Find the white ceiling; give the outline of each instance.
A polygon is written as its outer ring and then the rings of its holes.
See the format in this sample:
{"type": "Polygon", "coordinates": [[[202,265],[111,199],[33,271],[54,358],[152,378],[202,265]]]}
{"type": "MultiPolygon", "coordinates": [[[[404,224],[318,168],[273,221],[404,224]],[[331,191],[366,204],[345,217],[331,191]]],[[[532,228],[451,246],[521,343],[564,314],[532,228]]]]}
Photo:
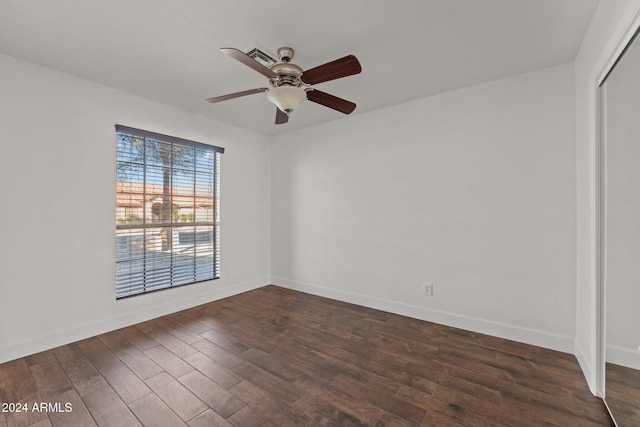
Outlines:
{"type": "Polygon", "coordinates": [[[256,43],[275,53],[279,46],[292,46],[296,53],[293,63],[307,69],[349,54],[356,55],[364,68],[361,74],[317,85],[319,89],[357,103],[356,114],[504,77],[571,61],[575,57],[599,0],[330,0],[308,2],[289,0],[55,0],[0,0],[0,52],[267,135],[271,135],[345,117],[340,113],[311,102],[304,102],[292,115],[288,125],[274,125],[275,108],[263,93],[214,104],[205,103],[206,98],[243,90],[268,86],[267,78],[218,51],[219,47],[234,47],[243,50],[256,43]]]}

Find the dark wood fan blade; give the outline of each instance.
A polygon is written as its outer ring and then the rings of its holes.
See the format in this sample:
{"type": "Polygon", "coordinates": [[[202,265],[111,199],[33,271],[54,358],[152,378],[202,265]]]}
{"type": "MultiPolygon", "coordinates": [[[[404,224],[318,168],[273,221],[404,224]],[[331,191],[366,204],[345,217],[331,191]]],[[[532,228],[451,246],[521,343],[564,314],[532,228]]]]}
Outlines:
{"type": "Polygon", "coordinates": [[[283,124],[288,122],[288,115],[276,107],[276,113],[275,124],[283,124]]]}
{"type": "Polygon", "coordinates": [[[336,110],[345,114],[350,114],[356,108],[356,104],[352,102],[346,100],[321,91],[314,89],[307,92],[307,98],[308,100],[336,110]]]}
{"type": "Polygon", "coordinates": [[[215,103],[244,96],[250,95],[258,93],[266,92],[270,89],[266,88],[256,88],[258,89],[253,89],[234,93],[220,96],[206,99],[211,103],[215,103]]]}
{"type": "Polygon", "coordinates": [[[313,85],[324,82],[341,78],[360,73],[362,70],[361,66],[357,58],[353,55],[349,55],[344,57],[310,69],[302,73],[301,78],[303,82],[309,85],[313,85]]]}
{"type": "Polygon", "coordinates": [[[269,78],[277,78],[278,76],[274,71],[256,61],[252,58],[243,52],[237,49],[233,48],[221,48],[220,50],[226,54],[239,61],[269,78]]]}

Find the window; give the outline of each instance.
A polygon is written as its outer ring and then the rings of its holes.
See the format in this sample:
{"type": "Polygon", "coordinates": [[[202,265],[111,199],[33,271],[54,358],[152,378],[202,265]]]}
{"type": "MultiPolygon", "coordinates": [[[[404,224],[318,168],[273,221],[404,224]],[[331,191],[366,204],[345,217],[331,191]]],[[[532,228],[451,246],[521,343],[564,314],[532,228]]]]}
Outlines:
{"type": "Polygon", "coordinates": [[[178,138],[116,125],[117,147],[116,218],[116,299],[162,289],[218,278],[219,270],[219,161],[225,149],[178,138]]]}

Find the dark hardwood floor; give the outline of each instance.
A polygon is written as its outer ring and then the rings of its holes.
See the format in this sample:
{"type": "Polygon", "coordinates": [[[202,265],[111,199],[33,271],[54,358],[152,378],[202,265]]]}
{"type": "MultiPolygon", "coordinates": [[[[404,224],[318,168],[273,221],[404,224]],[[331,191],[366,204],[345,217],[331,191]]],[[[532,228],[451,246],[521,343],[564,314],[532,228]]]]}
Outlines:
{"type": "Polygon", "coordinates": [[[408,318],[272,286],[266,287],[26,357],[0,365],[0,399],[6,412],[0,413],[0,427],[25,426],[205,426],[477,426],[612,426],[601,400],[591,395],[574,356],[537,347],[408,318]],[[17,412],[16,404],[27,404],[25,412],[17,412]]]}
{"type": "Polygon", "coordinates": [[[619,427],[635,426],[640,425],[640,370],[633,369],[610,363],[606,363],[606,396],[607,404],[612,412],[619,427]]]}

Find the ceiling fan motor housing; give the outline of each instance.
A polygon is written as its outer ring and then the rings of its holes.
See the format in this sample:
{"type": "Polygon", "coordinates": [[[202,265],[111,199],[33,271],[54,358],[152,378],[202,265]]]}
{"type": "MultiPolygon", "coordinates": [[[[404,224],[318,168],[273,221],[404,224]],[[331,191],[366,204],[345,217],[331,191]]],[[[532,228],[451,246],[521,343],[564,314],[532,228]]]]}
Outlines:
{"type": "Polygon", "coordinates": [[[300,67],[294,64],[290,63],[277,63],[270,67],[272,71],[278,74],[278,79],[271,79],[271,85],[275,87],[284,85],[295,86],[300,86],[301,82],[299,77],[303,71],[300,67]]]}
{"type": "Polygon", "coordinates": [[[303,72],[302,68],[290,62],[294,55],[294,50],[289,47],[280,47],[277,52],[277,54],[281,62],[271,66],[270,69],[278,75],[278,79],[271,79],[271,84],[273,87],[288,86],[300,86],[301,84],[300,76],[303,72]]]}

